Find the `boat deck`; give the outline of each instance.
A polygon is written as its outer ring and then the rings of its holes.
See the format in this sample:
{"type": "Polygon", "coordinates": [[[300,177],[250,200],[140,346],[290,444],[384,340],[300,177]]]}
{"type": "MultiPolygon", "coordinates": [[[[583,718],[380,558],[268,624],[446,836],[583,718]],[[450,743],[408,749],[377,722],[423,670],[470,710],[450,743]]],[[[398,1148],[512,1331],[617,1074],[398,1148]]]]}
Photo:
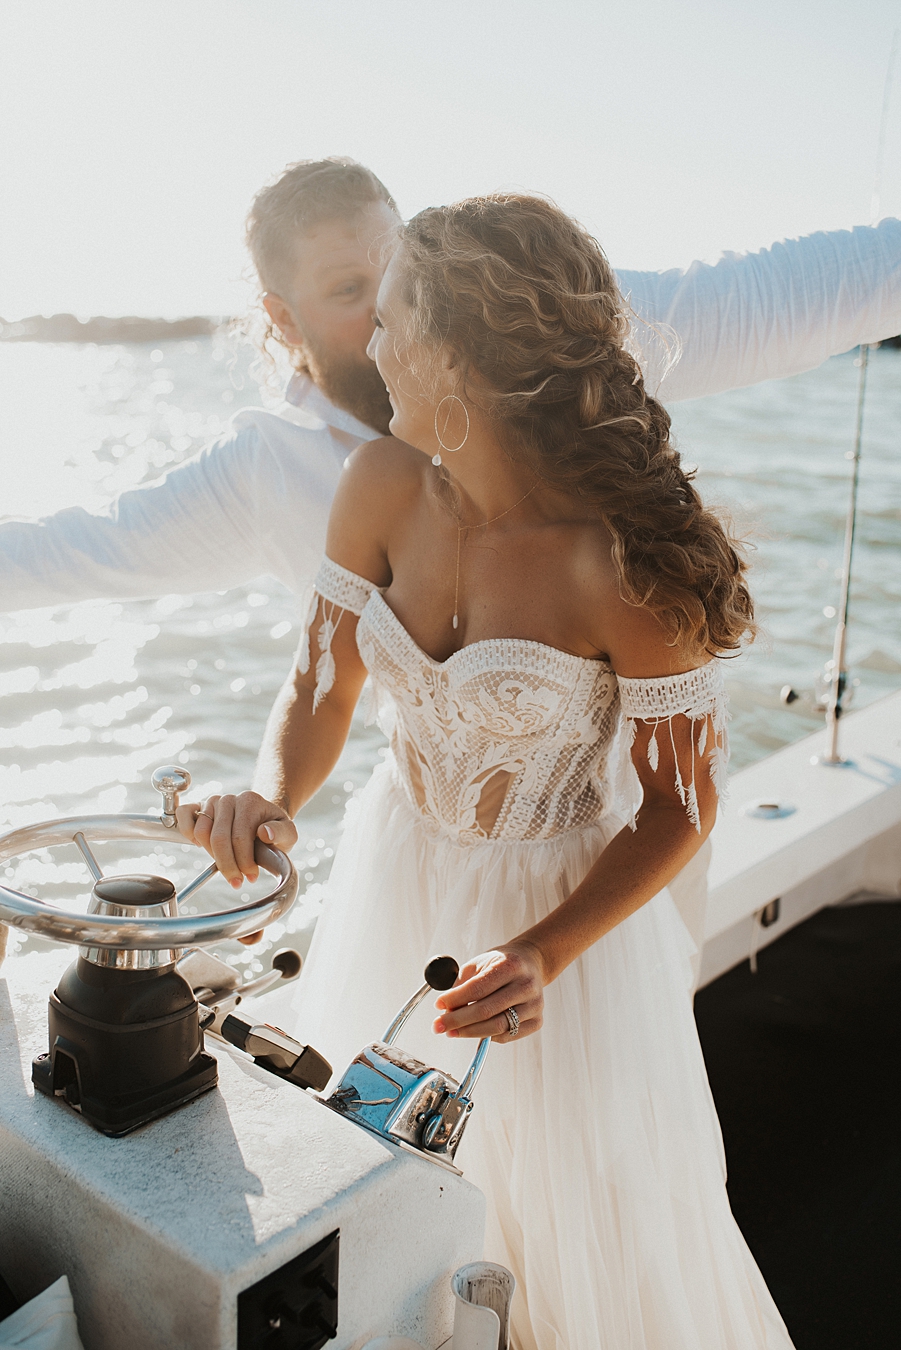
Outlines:
{"type": "Polygon", "coordinates": [[[901,902],[874,902],[823,909],[761,951],[755,976],[746,960],[697,993],[695,1007],[708,1071],[725,1138],[732,1208],[799,1350],[896,1350],[901,1324],[901,1282],[898,1278],[901,1174],[901,902]]]}

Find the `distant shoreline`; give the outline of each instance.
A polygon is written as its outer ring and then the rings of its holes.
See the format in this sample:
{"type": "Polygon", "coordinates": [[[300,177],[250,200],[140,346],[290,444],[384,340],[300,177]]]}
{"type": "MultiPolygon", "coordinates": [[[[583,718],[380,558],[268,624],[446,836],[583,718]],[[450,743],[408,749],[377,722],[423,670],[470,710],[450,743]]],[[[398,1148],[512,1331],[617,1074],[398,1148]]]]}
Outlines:
{"type": "MultiPolygon", "coordinates": [[[[165,341],[210,336],[232,322],[227,316],[190,316],[172,320],[135,316],[112,317],[98,316],[82,320],[71,314],[64,313],[51,316],[33,316],[16,321],[0,320],[0,342],[108,343],[165,341]]],[[[901,335],[885,339],[878,345],[901,349],[901,335]]]]}
{"type": "Polygon", "coordinates": [[[57,314],[52,316],[34,316],[12,322],[0,319],[0,342],[60,342],[95,343],[145,342],[209,336],[229,322],[226,317],[192,316],[173,320],[132,316],[113,318],[99,316],[81,320],[71,314],[57,314]]]}

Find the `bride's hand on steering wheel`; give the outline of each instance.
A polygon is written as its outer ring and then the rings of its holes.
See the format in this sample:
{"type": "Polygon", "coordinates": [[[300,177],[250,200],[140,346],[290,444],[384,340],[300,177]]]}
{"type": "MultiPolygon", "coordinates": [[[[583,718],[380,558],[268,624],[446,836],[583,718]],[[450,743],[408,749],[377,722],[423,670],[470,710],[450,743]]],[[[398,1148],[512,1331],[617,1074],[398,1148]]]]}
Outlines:
{"type": "Polygon", "coordinates": [[[543,963],[538,949],[530,943],[514,941],[477,956],[463,965],[456,984],[437,999],[438,1016],[433,1025],[433,1031],[453,1037],[481,1038],[490,1036],[495,1042],[504,1043],[533,1034],[541,1028],[543,1017],[543,988],[545,983],[543,963]],[[520,1021],[514,1037],[505,1011],[514,1008],[520,1021]]]}
{"type": "Polygon", "coordinates": [[[287,813],[255,792],[248,791],[236,795],[230,794],[211,796],[202,803],[179,804],[176,814],[178,828],[185,838],[206,850],[217,864],[220,873],[234,889],[240,888],[245,878],[249,883],[258,880],[259,868],[254,857],[254,843],[258,839],[288,853],[297,841],[297,830],[287,813]]]}

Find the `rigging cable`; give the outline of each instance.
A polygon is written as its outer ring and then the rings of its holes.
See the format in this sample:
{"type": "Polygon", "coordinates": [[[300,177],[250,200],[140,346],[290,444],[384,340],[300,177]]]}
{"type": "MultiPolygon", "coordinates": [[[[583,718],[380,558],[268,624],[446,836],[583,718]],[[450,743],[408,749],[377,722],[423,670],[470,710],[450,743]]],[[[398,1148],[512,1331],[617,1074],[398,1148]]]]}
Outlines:
{"type": "MultiPolygon", "coordinates": [[[[857,411],[854,450],[848,455],[853,461],[851,488],[845,529],[840,598],[829,680],[829,692],[826,710],[826,722],[829,740],[826,754],[818,757],[818,762],[829,765],[841,765],[846,762],[839,753],[839,726],[848,679],[846,664],[847,627],[849,618],[853,554],[856,532],[863,425],[870,344],[861,342],[855,363],[859,369],[857,411]]],[[[893,35],[884,88],[873,192],[871,203],[871,225],[878,223],[892,81],[901,30],[896,29],[893,35]]]]}

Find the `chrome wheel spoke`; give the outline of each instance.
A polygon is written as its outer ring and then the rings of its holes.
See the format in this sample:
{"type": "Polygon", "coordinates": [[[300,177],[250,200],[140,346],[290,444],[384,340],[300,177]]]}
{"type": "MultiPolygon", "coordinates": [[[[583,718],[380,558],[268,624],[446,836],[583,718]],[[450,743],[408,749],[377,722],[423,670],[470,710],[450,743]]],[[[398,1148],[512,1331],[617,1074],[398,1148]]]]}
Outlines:
{"type": "Polygon", "coordinates": [[[95,881],[103,879],[103,873],[94,855],[87,842],[83,833],[79,831],[73,835],[73,841],[76,845],[81,853],[95,881]]]}
{"type": "Polygon", "coordinates": [[[191,897],[209,881],[212,877],[218,873],[218,866],[214,861],[177,894],[177,902],[180,907],[183,902],[191,897]]]}

